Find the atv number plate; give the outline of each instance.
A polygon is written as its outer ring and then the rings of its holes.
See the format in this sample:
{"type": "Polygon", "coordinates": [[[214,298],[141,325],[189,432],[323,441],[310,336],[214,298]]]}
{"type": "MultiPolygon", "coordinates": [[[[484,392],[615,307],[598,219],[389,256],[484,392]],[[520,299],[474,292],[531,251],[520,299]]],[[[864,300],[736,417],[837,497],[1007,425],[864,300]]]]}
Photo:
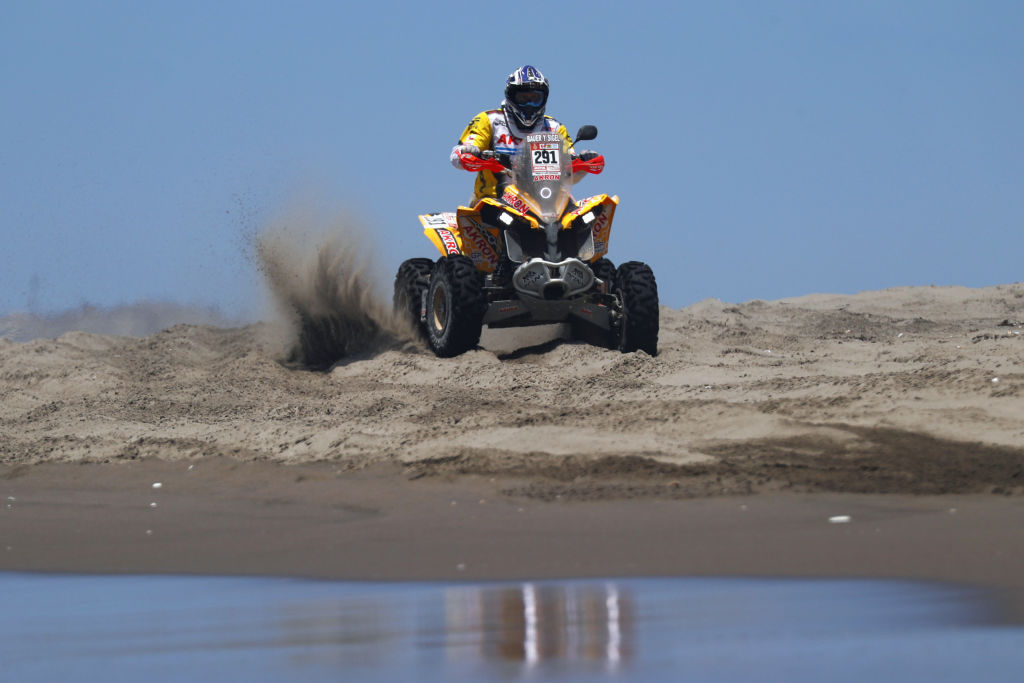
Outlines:
{"type": "Polygon", "coordinates": [[[534,179],[555,180],[559,179],[561,174],[560,161],[560,144],[556,142],[530,142],[531,158],[531,169],[534,179]]]}

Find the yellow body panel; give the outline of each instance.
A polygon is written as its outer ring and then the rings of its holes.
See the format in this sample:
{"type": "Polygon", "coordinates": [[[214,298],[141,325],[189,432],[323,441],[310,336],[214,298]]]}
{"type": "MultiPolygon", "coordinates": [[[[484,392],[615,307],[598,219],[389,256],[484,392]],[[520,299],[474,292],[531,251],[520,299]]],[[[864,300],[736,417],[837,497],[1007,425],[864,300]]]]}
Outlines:
{"type": "MultiPolygon", "coordinates": [[[[443,256],[461,254],[471,258],[479,271],[486,273],[493,272],[497,266],[500,253],[500,238],[499,229],[484,225],[480,218],[479,203],[476,208],[460,207],[456,213],[427,214],[419,216],[426,236],[438,249],[443,256]]],[[[483,200],[498,204],[494,200],[483,200]]]]}
{"type": "MultiPolygon", "coordinates": [[[[500,228],[485,225],[481,219],[481,206],[489,204],[518,214],[535,228],[539,229],[540,225],[536,218],[529,214],[521,201],[517,203],[518,192],[514,186],[508,186],[502,201],[489,197],[482,198],[473,208],[461,206],[456,212],[444,212],[419,216],[425,234],[443,256],[463,254],[473,260],[478,270],[487,273],[493,272],[497,266],[500,255],[500,228]]],[[[578,204],[578,208],[565,214],[561,219],[562,229],[570,229],[574,220],[599,206],[603,207],[592,223],[595,251],[592,262],[607,254],[611,226],[619,198],[602,194],[584,198],[578,204]]]]}
{"type": "Polygon", "coordinates": [[[591,211],[596,207],[604,206],[599,215],[595,216],[592,226],[594,238],[595,254],[591,261],[595,261],[607,254],[611,227],[615,211],[619,201],[619,197],[602,194],[582,199],[578,204],[578,208],[562,217],[561,221],[564,229],[569,228],[575,219],[591,211]]]}
{"type": "Polygon", "coordinates": [[[453,255],[462,253],[461,243],[459,239],[457,223],[454,212],[442,212],[444,213],[427,214],[417,216],[424,228],[424,232],[427,237],[438,249],[442,255],[453,255]]]}

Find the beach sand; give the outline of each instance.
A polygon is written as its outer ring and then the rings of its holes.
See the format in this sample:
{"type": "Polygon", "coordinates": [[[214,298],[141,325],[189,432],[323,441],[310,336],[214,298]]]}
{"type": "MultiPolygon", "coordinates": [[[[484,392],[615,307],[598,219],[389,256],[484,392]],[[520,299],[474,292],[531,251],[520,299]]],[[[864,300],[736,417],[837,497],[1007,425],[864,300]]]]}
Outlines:
{"type": "Polygon", "coordinates": [[[965,582],[998,589],[1015,621],[1024,611],[1024,283],[984,288],[922,287],[733,304],[710,300],[679,310],[661,308],[660,355],[626,354],[559,339],[560,327],[485,332],[481,348],[454,359],[439,359],[415,343],[391,339],[353,353],[327,371],[311,371],[282,361],[279,332],[271,322],[233,329],[181,325],[141,339],[72,332],[53,338],[0,344],[0,570],[286,575],[384,580],[471,580],[611,576],[873,576],[965,582]]]}

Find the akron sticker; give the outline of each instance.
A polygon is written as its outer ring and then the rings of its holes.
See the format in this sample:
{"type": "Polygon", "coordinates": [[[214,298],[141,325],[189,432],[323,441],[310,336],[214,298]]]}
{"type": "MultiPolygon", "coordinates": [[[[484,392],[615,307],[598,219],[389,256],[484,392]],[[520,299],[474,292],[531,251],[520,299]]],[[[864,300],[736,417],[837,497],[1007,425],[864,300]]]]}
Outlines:
{"type": "Polygon", "coordinates": [[[461,253],[455,238],[449,230],[443,229],[437,229],[436,231],[439,235],[449,255],[457,255],[461,253]]]}

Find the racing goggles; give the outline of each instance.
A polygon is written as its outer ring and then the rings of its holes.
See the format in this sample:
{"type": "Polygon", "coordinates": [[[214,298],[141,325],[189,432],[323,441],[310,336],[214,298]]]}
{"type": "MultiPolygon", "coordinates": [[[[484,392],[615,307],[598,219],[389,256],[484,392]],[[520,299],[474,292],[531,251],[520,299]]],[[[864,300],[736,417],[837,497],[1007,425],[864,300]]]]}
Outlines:
{"type": "Polygon", "coordinates": [[[515,92],[512,96],[513,102],[518,105],[536,107],[541,106],[544,102],[545,96],[542,91],[534,90],[522,90],[515,92]]]}

